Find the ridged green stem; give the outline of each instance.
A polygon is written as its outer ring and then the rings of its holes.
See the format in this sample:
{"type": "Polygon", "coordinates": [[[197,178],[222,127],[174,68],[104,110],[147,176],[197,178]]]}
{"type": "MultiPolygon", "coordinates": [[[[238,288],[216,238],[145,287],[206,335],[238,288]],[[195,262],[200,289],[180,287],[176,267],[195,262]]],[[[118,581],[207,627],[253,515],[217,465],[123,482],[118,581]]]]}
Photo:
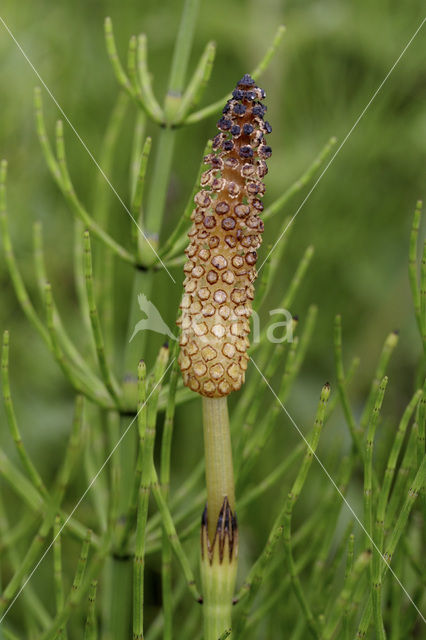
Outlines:
{"type": "Polygon", "coordinates": [[[218,517],[225,497],[227,497],[232,511],[235,511],[235,494],[229,421],[226,397],[220,398],[211,398],[203,397],[203,417],[207,496],[208,530],[210,542],[213,542],[218,517]]]}
{"type": "Polygon", "coordinates": [[[220,511],[224,509],[227,498],[231,512],[230,516],[235,516],[235,494],[229,421],[226,397],[220,398],[203,398],[203,417],[207,496],[207,529],[203,520],[202,529],[202,545],[201,572],[203,595],[204,640],[217,640],[229,631],[229,636],[231,631],[231,615],[237,567],[238,543],[236,529],[230,521],[228,530],[220,528],[220,523],[225,521],[225,513],[220,511]],[[221,555],[220,550],[222,543],[224,548],[221,555]]]}

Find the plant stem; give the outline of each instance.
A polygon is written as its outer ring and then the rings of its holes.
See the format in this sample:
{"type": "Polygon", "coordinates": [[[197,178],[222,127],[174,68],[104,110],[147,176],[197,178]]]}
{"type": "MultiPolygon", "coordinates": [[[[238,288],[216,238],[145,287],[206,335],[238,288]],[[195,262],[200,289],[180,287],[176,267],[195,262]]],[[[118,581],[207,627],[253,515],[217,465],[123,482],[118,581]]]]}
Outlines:
{"type": "Polygon", "coordinates": [[[218,398],[211,398],[203,397],[203,416],[206,469],[207,500],[208,533],[211,544],[213,542],[218,518],[225,498],[228,499],[231,511],[235,511],[235,494],[229,421],[226,397],[218,398]]]}
{"type": "Polygon", "coordinates": [[[218,398],[203,398],[203,415],[207,494],[207,505],[203,515],[201,538],[201,572],[203,592],[204,640],[216,640],[231,628],[231,613],[237,567],[238,543],[238,535],[235,514],[235,494],[229,422],[226,397],[218,398]]]}

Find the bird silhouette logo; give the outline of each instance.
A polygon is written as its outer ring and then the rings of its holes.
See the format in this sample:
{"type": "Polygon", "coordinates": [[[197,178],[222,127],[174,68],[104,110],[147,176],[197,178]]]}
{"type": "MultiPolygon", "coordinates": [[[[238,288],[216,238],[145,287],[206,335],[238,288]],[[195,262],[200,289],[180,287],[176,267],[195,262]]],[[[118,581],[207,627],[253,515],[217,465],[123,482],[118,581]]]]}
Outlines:
{"type": "Polygon", "coordinates": [[[150,330],[163,335],[167,335],[172,340],[176,340],[178,339],[171,331],[162,318],[160,313],[153,303],[143,294],[138,294],[138,303],[141,310],[147,317],[142,319],[136,324],[132,335],[129,341],[130,343],[138,332],[146,330],[150,330]]]}

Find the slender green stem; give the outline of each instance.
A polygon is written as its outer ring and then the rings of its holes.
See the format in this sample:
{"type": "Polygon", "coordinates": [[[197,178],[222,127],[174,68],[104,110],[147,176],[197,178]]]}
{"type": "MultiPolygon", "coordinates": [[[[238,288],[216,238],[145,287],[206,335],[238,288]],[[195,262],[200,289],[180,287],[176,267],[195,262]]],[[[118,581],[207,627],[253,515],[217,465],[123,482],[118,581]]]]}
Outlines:
{"type": "Polygon", "coordinates": [[[374,613],[375,628],[377,636],[380,640],[384,640],[385,636],[382,617],[381,604],[381,589],[379,553],[376,548],[377,542],[372,549],[375,534],[373,527],[373,515],[372,511],[373,493],[372,467],[374,439],[381,408],[387,384],[388,378],[385,376],[379,385],[373,410],[369,419],[367,431],[366,446],[366,450],[364,460],[364,521],[367,532],[366,541],[366,548],[373,553],[372,563],[370,565],[370,582],[374,613]]]}
{"type": "Polygon", "coordinates": [[[97,631],[96,608],[96,603],[97,581],[93,580],[90,586],[88,599],[89,603],[84,633],[84,640],[97,640],[97,631]]]}
{"type": "Polygon", "coordinates": [[[159,388],[165,369],[168,356],[168,349],[162,349],[161,357],[157,361],[157,365],[153,381],[153,405],[147,406],[147,391],[146,368],[145,363],[141,361],[138,368],[138,412],[137,416],[138,424],[140,448],[143,453],[137,516],[136,540],[133,567],[133,640],[138,640],[144,638],[144,574],[146,531],[146,525],[148,514],[148,505],[152,479],[153,454],[155,439],[156,404],[158,400],[159,388]]]}
{"type": "Polygon", "coordinates": [[[371,553],[367,551],[363,551],[358,555],[353,564],[352,570],[345,578],[342,590],[335,600],[335,606],[322,632],[322,640],[329,640],[334,637],[339,624],[343,615],[347,615],[347,611],[354,593],[366,568],[369,566],[371,559],[371,553]]]}
{"type": "MultiPolygon", "coordinates": [[[[424,481],[424,475],[426,467],[426,456],[424,456],[421,464],[415,476],[407,493],[396,523],[386,543],[383,556],[384,560],[380,559],[380,579],[382,580],[387,571],[399,541],[406,527],[411,510],[418,496],[424,481]]],[[[357,633],[357,638],[365,638],[373,612],[373,607],[372,598],[369,597],[360,620],[357,633]]]]}
{"type": "Polygon", "coordinates": [[[421,308],[421,302],[418,278],[418,249],[417,251],[418,240],[422,211],[422,201],[418,201],[415,209],[410,237],[409,254],[409,277],[414,306],[415,315],[421,337],[423,334],[421,308]]]}
{"type": "Polygon", "coordinates": [[[45,485],[40,475],[31,460],[22,441],[16,417],[11,395],[9,376],[9,332],[5,330],[3,337],[1,365],[2,393],[6,411],[7,422],[18,453],[21,460],[22,464],[35,488],[39,491],[45,499],[48,494],[45,485]]]}
{"type": "Polygon", "coordinates": [[[341,316],[339,315],[335,318],[334,341],[334,346],[335,362],[339,395],[347,424],[352,438],[353,443],[362,461],[364,458],[364,452],[361,443],[361,435],[351,408],[347,394],[345,384],[345,378],[343,365],[342,348],[342,339],[341,316]]]}
{"type": "Polygon", "coordinates": [[[56,617],[49,629],[41,636],[41,640],[54,640],[58,631],[68,619],[73,611],[78,607],[82,600],[88,593],[94,580],[99,574],[105,561],[109,547],[109,541],[107,537],[103,542],[100,551],[96,554],[85,573],[84,579],[77,589],[71,589],[64,606],[62,610],[56,617]]]}
{"type": "Polygon", "coordinates": [[[266,567],[279,540],[284,534],[290,573],[295,593],[300,602],[310,630],[318,637],[316,626],[303,593],[295,568],[291,546],[291,519],[293,507],[299,496],[307,476],[318,442],[324,419],[326,406],[330,393],[330,388],[328,384],[323,387],[312,433],[308,439],[308,445],[304,460],[285,503],[276,518],[266,544],[261,554],[254,564],[235,598],[237,602],[245,598],[245,602],[236,627],[236,639],[243,634],[245,628],[248,614],[252,603],[258,591],[264,577],[266,567]]]}
{"type": "Polygon", "coordinates": [[[97,353],[99,367],[103,381],[113,400],[119,407],[121,402],[121,390],[108,362],[105,351],[103,334],[100,323],[95,297],[93,277],[92,258],[90,236],[87,230],[84,234],[84,258],[85,274],[86,290],[92,330],[97,353]]]}
{"type": "Polygon", "coordinates": [[[6,161],[2,160],[0,164],[0,216],[1,234],[4,255],[9,274],[15,291],[16,296],[23,311],[29,320],[35,327],[49,348],[50,342],[49,334],[34,308],[28,294],[14,254],[9,231],[7,212],[6,187],[7,165],[6,161]]]}
{"type": "Polygon", "coordinates": [[[235,511],[235,493],[230,433],[229,429],[229,421],[226,397],[220,398],[210,398],[202,397],[203,409],[204,441],[205,454],[207,498],[208,535],[212,544],[215,535],[217,522],[225,497],[229,502],[231,510],[235,511]]]}
{"type": "MultiPolygon", "coordinates": [[[[103,138],[99,156],[99,164],[105,175],[110,176],[116,156],[117,145],[120,139],[120,132],[125,121],[125,116],[128,111],[129,99],[127,95],[124,91],[120,91],[111,112],[103,138]]],[[[109,206],[112,193],[106,184],[104,176],[101,172],[97,172],[94,186],[93,199],[93,216],[103,229],[108,229],[108,220],[109,206]]]]}
{"type": "MultiPolygon", "coordinates": [[[[51,621],[51,617],[41,599],[31,583],[28,583],[22,594],[23,602],[23,606],[22,611],[28,631],[33,630],[39,624],[43,627],[48,626],[51,621]]],[[[6,549],[1,550],[3,560],[9,560],[12,571],[16,571],[19,567],[21,559],[18,545],[9,544],[6,549]]],[[[10,525],[1,494],[0,495],[0,537],[3,542],[7,534],[11,530],[10,525]]],[[[30,534],[33,535],[33,529],[30,534]]]]}
{"type": "Polygon", "coordinates": [[[196,584],[195,579],[188,560],[176,531],[175,525],[159,485],[159,482],[155,468],[152,466],[152,476],[151,485],[153,495],[162,518],[162,522],[171,546],[180,565],[182,572],[185,577],[186,583],[190,593],[197,602],[203,602],[196,584]]]}
{"type": "Polygon", "coordinates": [[[104,25],[106,46],[108,55],[116,77],[119,83],[129,94],[133,96],[133,91],[131,83],[124,70],[121,64],[116,47],[112,22],[110,17],[106,17],[104,25]]]}
{"type": "Polygon", "coordinates": [[[207,503],[202,522],[201,539],[201,571],[203,594],[204,640],[215,640],[231,627],[232,600],[234,593],[238,552],[238,534],[235,513],[235,493],[228,411],[226,397],[216,398],[202,397],[203,407],[204,444],[207,493],[207,503]]]}
{"type": "MultiPolygon", "coordinates": [[[[55,596],[56,615],[64,607],[64,588],[63,579],[62,556],[61,520],[60,516],[56,516],[53,528],[53,556],[54,574],[55,596]]],[[[67,636],[66,629],[58,629],[58,638],[65,640],[67,636]]]]}
{"type": "MultiPolygon", "coordinates": [[[[156,99],[152,88],[151,75],[148,69],[147,60],[147,39],[144,33],[138,37],[137,46],[138,79],[140,84],[140,89],[137,93],[137,97],[141,105],[153,121],[159,123],[163,123],[165,117],[163,109],[159,105],[156,99]]],[[[136,79],[136,87],[138,83],[136,79]]]]}
{"type": "MultiPolygon", "coordinates": [[[[163,214],[167,196],[169,179],[173,158],[176,135],[176,131],[168,127],[161,129],[157,146],[153,174],[148,195],[145,217],[145,228],[146,234],[152,245],[157,249],[159,242],[159,236],[162,224],[163,214]]],[[[148,245],[142,240],[140,243],[140,251],[143,260],[143,264],[152,264],[157,259],[148,245]]]]}
{"type": "Polygon", "coordinates": [[[426,353],[426,240],[423,245],[422,260],[421,267],[420,290],[420,298],[421,320],[423,345],[424,353],[426,353]]]}
{"type": "MultiPolygon", "coordinates": [[[[401,640],[401,630],[402,626],[401,623],[402,613],[401,609],[402,601],[400,595],[400,586],[396,580],[392,580],[390,587],[391,615],[390,618],[390,640],[401,640]]],[[[401,560],[403,556],[402,552],[398,552],[395,559],[394,564],[395,571],[402,581],[404,581],[404,576],[402,571],[403,567],[401,560]]]]}
{"type": "Polygon", "coordinates": [[[57,484],[57,488],[53,497],[46,508],[41,526],[29,547],[17,570],[9,582],[0,599],[0,611],[4,612],[18,591],[25,577],[30,571],[41,556],[45,547],[47,537],[54,522],[68,483],[72,469],[76,461],[78,452],[78,446],[81,437],[82,415],[82,399],[80,396],[76,403],[75,416],[67,450],[58,475],[57,484]]]}
{"type": "Polygon", "coordinates": [[[418,390],[413,396],[406,408],[397,429],[385,470],[382,487],[378,497],[378,502],[376,518],[376,534],[375,541],[380,550],[382,550],[385,530],[385,517],[391,488],[395,474],[397,462],[405,436],[408,424],[415,409],[422,397],[422,390],[418,390]]]}
{"type": "Polygon", "coordinates": [[[88,422],[91,426],[90,431],[86,434],[86,438],[84,452],[84,464],[87,486],[92,483],[90,497],[93,503],[96,521],[100,531],[104,533],[107,529],[108,493],[107,479],[105,475],[101,474],[97,476],[96,482],[93,485],[92,481],[106,457],[106,453],[103,441],[104,433],[98,408],[88,405],[88,422]]]}
{"type": "MultiPolygon", "coordinates": [[[[334,499],[330,499],[329,503],[323,508],[324,517],[327,523],[326,530],[322,537],[322,543],[317,554],[313,573],[311,581],[311,591],[313,591],[319,600],[323,599],[325,595],[331,588],[335,573],[343,555],[346,544],[353,527],[353,523],[349,522],[346,532],[341,541],[331,564],[327,567],[327,558],[333,545],[333,538],[335,534],[337,523],[342,507],[344,504],[337,493],[333,493],[334,499]],[[328,571],[324,570],[328,567],[328,571]]],[[[336,484],[344,496],[354,467],[354,457],[350,456],[342,459],[336,480],[336,484]]]]}
{"type": "Polygon", "coordinates": [[[76,391],[85,395],[106,408],[111,408],[111,403],[108,399],[107,391],[101,383],[95,387],[93,383],[74,367],[72,363],[67,359],[60,345],[54,321],[54,305],[51,284],[46,282],[45,289],[45,299],[47,327],[49,332],[53,354],[57,362],[65,376],[76,391]]]}
{"type": "Polygon", "coordinates": [[[144,239],[144,237],[141,231],[144,226],[143,199],[145,183],[145,178],[148,160],[151,148],[151,138],[147,137],[143,146],[139,162],[139,166],[134,188],[134,192],[131,205],[131,208],[133,216],[137,221],[137,244],[138,258],[142,261],[141,249],[144,239]]]}
{"type": "Polygon", "coordinates": [[[360,428],[362,433],[364,432],[367,426],[370,414],[374,404],[379,385],[384,376],[392,354],[398,342],[398,332],[394,331],[388,335],[383,346],[371,386],[368,398],[363,411],[360,421],[360,428]]]}
{"type": "Polygon", "coordinates": [[[168,86],[168,90],[165,102],[164,110],[166,121],[170,122],[174,120],[181,103],[183,90],[195,31],[195,26],[199,8],[200,0],[185,0],[184,7],[178,33],[173,54],[168,86]]]}
{"type": "MultiPolygon", "coordinates": [[[[265,71],[277,50],[283,38],[285,31],[285,27],[281,24],[277,29],[276,33],[269,47],[264,56],[257,66],[250,74],[257,81],[265,71]]],[[[200,121],[218,113],[230,96],[228,94],[216,101],[216,102],[204,108],[189,115],[185,120],[185,124],[192,124],[200,121]]]]}
{"type": "Polygon", "coordinates": [[[319,638],[319,629],[305,595],[298,575],[296,574],[291,541],[291,526],[293,509],[306,480],[319,440],[324,420],[326,406],[330,393],[330,387],[327,383],[322,390],[314,427],[311,436],[309,437],[307,450],[303,461],[291,490],[288,495],[283,515],[283,536],[287,557],[287,561],[293,589],[298,600],[305,618],[309,630],[314,638],[319,638]]]}
{"type": "Polygon", "coordinates": [[[168,259],[172,258],[177,254],[181,253],[183,246],[187,241],[187,227],[190,221],[190,217],[194,207],[194,197],[199,188],[201,176],[203,170],[205,166],[204,162],[204,158],[211,150],[212,141],[209,141],[204,150],[201,163],[191,193],[184,211],[175,228],[166,240],[164,244],[159,251],[159,255],[168,259]]]}
{"type": "MultiPolygon", "coordinates": [[[[337,142],[336,137],[331,137],[318,155],[314,159],[311,165],[306,170],[299,179],[294,182],[281,196],[265,209],[262,215],[262,219],[266,220],[282,210],[289,200],[296,194],[302,190],[304,186],[310,182],[315,174],[325,162],[330,155],[337,142]]],[[[288,225],[286,224],[284,228],[288,225]]]]}
{"type": "MultiPolygon", "coordinates": [[[[170,472],[171,450],[174,420],[175,404],[175,397],[179,371],[177,360],[177,354],[178,344],[175,342],[175,347],[171,353],[171,357],[174,361],[169,381],[169,393],[164,422],[161,446],[161,457],[160,478],[161,488],[165,501],[168,501],[170,482],[170,472]]],[[[172,558],[172,549],[165,530],[163,530],[162,549],[162,598],[164,617],[164,625],[163,640],[171,640],[173,633],[173,609],[172,586],[172,574],[171,570],[172,558]]]]}
{"type": "MultiPolygon", "coordinates": [[[[121,133],[128,109],[129,99],[126,91],[120,91],[111,112],[103,137],[98,162],[102,170],[96,173],[93,191],[93,218],[105,231],[109,231],[111,226],[112,198],[114,194],[105,181],[105,175],[111,178],[117,156],[117,148],[121,141],[121,133]]],[[[114,342],[114,293],[115,255],[102,243],[98,243],[95,254],[94,271],[98,304],[98,310],[103,322],[105,346],[109,352],[113,354],[114,342]]],[[[82,296],[88,318],[89,312],[84,301],[85,297],[84,287],[82,287],[82,296]]],[[[90,330],[90,321],[86,325],[90,330]]]]}
{"type": "Polygon", "coordinates": [[[366,440],[364,460],[364,520],[367,533],[366,544],[366,548],[371,551],[371,542],[373,535],[372,501],[373,495],[373,450],[375,433],[387,384],[388,378],[384,377],[379,386],[376,397],[374,406],[369,419],[366,440]]]}
{"type": "MultiPolygon", "coordinates": [[[[81,370],[86,376],[92,380],[93,384],[98,384],[96,377],[87,362],[82,356],[67,333],[58,310],[52,301],[54,322],[59,341],[67,355],[77,368],[81,370]]],[[[33,228],[34,265],[40,297],[43,304],[45,304],[45,287],[48,280],[45,262],[42,233],[42,227],[40,222],[35,222],[33,228]]]]}
{"type": "Polygon", "coordinates": [[[216,50],[216,44],[213,42],[208,42],[192,77],[181,100],[180,106],[176,115],[176,122],[179,123],[187,116],[188,112],[193,110],[199,102],[209,81],[213,66],[216,50]]]}
{"type": "Polygon", "coordinates": [[[61,189],[64,196],[74,213],[95,236],[124,261],[133,265],[135,264],[135,257],[110,236],[104,229],[102,229],[86,210],[77,196],[69,174],[66,160],[63,127],[63,123],[59,119],[56,126],[56,141],[58,162],[61,174],[61,189]]]}
{"type": "MultiPolygon", "coordinates": [[[[350,577],[353,569],[354,553],[354,535],[352,532],[348,541],[347,556],[345,570],[344,580],[346,585],[350,577]]],[[[350,640],[349,611],[348,606],[343,611],[343,640],[350,640]]]]}
{"type": "Polygon", "coordinates": [[[391,495],[386,508],[384,528],[385,533],[394,527],[397,516],[401,507],[401,501],[411,482],[414,476],[416,467],[416,454],[417,426],[415,422],[411,430],[406,448],[394,482],[391,495]]]}

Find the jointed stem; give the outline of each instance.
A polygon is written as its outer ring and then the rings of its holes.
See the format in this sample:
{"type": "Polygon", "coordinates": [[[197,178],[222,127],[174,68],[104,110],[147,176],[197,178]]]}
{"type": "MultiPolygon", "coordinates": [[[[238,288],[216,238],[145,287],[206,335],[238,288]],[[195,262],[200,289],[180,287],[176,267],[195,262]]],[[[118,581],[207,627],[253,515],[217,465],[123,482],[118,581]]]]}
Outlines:
{"type": "Polygon", "coordinates": [[[231,631],[231,613],[237,566],[238,540],[235,513],[235,495],[229,422],[226,397],[216,398],[203,398],[203,414],[207,493],[207,506],[202,525],[201,573],[202,577],[203,594],[204,640],[216,640],[226,634],[227,638],[231,631]]]}
{"type": "Polygon", "coordinates": [[[208,533],[210,541],[213,542],[218,517],[225,497],[227,497],[231,510],[235,511],[235,495],[231,445],[227,404],[227,398],[209,398],[203,397],[203,411],[204,439],[206,466],[208,533]]]}

